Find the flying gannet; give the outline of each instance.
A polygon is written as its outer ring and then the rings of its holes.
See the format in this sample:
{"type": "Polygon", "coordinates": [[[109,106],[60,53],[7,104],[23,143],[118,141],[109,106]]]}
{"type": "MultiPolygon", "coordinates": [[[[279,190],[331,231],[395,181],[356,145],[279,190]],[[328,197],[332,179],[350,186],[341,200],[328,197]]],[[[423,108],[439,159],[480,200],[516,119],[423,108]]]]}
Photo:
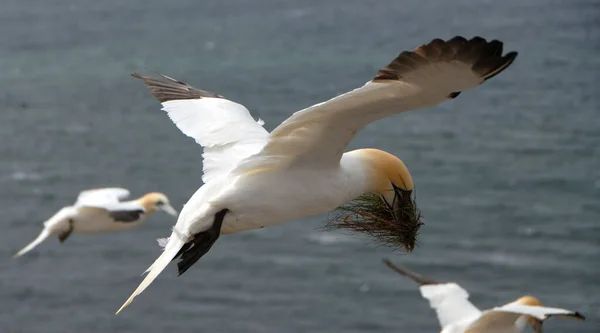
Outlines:
{"type": "Polygon", "coordinates": [[[143,81],[177,127],[203,147],[203,184],[186,203],[169,238],[161,241],[164,251],[148,269],[146,277],[117,313],[125,307],[152,282],[171,260],[178,259],[178,273],[182,274],[208,251],[220,235],[276,225],[289,221],[328,212],[366,193],[375,193],[389,209],[391,218],[401,222],[416,216],[416,206],[407,204],[412,202],[413,181],[407,168],[401,160],[386,152],[375,149],[362,149],[345,152],[346,147],[355,134],[371,122],[406,111],[431,107],[456,97],[464,91],[477,86],[508,68],[517,56],[516,52],[503,53],[503,43],[497,40],[487,41],[479,36],[469,40],[459,36],[446,41],[436,39],[411,51],[403,52],[362,87],[295,113],[270,133],[262,127],[263,122],[254,120],[246,108],[217,94],[192,87],[185,83],[162,74],[157,78],[132,74],[143,81]]]}
{"type": "Polygon", "coordinates": [[[167,196],[161,193],[149,193],[135,200],[129,201],[119,201],[128,197],[131,193],[125,188],[101,188],[82,191],[73,206],[68,206],[61,209],[44,223],[44,228],[37,238],[13,256],[18,257],[30,251],[50,236],[57,234],[59,240],[62,244],[72,233],[96,233],[125,230],[140,226],[153,212],[162,211],[177,217],[177,212],[170,204],[167,196]]]}
{"type": "Polygon", "coordinates": [[[505,305],[482,311],[473,305],[468,299],[468,292],[455,283],[440,283],[427,278],[421,275],[395,265],[388,260],[383,260],[386,265],[397,272],[409,278],[419,284],[421,295],[430,302],[430,306],[436,311],[441,328],[441,333],[524,333],[528,324],[538,333],[542,333],[542,322],[551,317],[569,317],[584,320],[584,316],[576,312],[559,308],[544,307],[537,298],[530,296],[525,296],[505,305]]]}

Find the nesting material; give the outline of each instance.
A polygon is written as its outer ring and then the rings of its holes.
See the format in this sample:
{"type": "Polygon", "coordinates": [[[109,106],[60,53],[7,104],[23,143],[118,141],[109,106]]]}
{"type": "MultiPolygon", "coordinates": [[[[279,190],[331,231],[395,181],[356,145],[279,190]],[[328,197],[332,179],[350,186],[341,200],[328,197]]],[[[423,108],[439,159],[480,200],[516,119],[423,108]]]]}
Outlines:
{"type": "Polygon", "coordinates": [[[338,208],[337,213],[328,223],[326,227],[329,229],[347,229],[361,233],[365,233],[375,238],[378,243],[389,246],[395,249],[402,249],[407,252],[413,251],[416,245],[419,229],[423,224],[420,211],[417,207],[415,202],[412,198],[412,191],[406,191],[406,195],[401,196],[403,199],[395,213],[389,205],[381,199],[379,195],[372,193],[366,194],[361,196],[347,204],[338,208]]]}

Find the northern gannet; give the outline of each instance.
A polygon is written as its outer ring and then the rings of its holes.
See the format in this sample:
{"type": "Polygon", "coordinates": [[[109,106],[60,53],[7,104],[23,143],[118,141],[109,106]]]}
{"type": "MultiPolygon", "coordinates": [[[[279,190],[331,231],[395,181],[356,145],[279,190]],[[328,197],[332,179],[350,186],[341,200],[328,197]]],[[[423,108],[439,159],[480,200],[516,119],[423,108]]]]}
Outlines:
{"type": "MultiPolygon", "coordinates": [[[[406,111],[431,107],[456,97],[464,91],[477,86],[508,68],[517,56],[516,52],[503,53],[503,43],[497,40],[487,41],[479,36],[469,40],[459,36],[446,41],[436,39],[411,51],[403,52],[362,87],[295,113],[270,133],[264,129],[262,120],[255,120],[244,106],[214,93],[192,87],[185,83],[162,74],[157,78],[132,74],[143,81],[177,127],[203,147],[203,184],[186,203],[169,238],[160,242],[165,250],[148,269],[146,277],[117,313],[125,307],[152,282],[171,260],[179,258],[178,271],[181,275],[208,251],[220,235],[271,226],[306,217],[328,212],[366,193],[375,193],[389,208],[391,217],[400,222],[406,218],[406,203],[411,202],[413,183],[409,171],[401,160],[386,152],[375,149],[362,149],[345,152],[346,147],[355,134],[371,122],[406,111]]],[[[411,206],[409,215],[415,215],[416,206],[411,206]]]]}
{"type": "Polygon", "coordinates": [[[157,192],[149,193],[135,200],[129,201],[119,201],[128,197],[131,193],[125,188],[101,188],[82,191],[78,196],[75,205],[64,207],[44,223],[44,228],[37,238],[13,256],[18,257],[30,251],[50,236],[57,234],[59,240],[62,244],[72,233],[97,233],[130,229],[140,226],[153,212],[162,211],[177,217],[177,212],[170,204],[166,195],[157,192]]]}
{"type": "Polygon", "coordinates": [[[441,333],[524,333],[528,324],[538,333],[542,333],[542,322],[551,317],[567,317],[584,320],[584,316],[577,312],[559,308],[544,307],[537,298],[530,296],[525,296],[505,305],[482,311],[473,305],[468,299],[468,292],[455,283],[440,283],[427,278],[421,275],[395,265],[388,260],[383,260],[386,265],[397,272],[409,278],[419,284],[421,295],[430,302],[430,306],[436,311],[439,322],[442,329],[441,333]]]}

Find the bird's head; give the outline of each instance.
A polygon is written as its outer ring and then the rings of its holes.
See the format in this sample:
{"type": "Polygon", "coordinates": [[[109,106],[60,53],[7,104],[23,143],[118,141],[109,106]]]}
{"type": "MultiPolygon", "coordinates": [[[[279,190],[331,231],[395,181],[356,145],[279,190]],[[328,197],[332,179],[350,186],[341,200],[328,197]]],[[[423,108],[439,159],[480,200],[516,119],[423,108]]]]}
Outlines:
{"type": "MultiPolygon", "coordinates": [[[[554,317],[558,317],[569,318],[579,320],[585,320],[584,316],[578,312],[573,312],[569,310],[560,309],[554,308],[555,313],[547,313],[544,315],[544,319],[551,316],[554,317]]],[[[536,298],[532,296],[523,296],[515,301],[514,303],[521,305],[536,307],[542,307],[542,303],[536,298]]],[[[527,323],[533,328],[536,333],[543,333],[543,320],[530,315],[526,315],[527,323]]]]}
{"type": "MultiPolygon", "coordinates": [[[[541,302],[536,298],[532,296],[523,296],[515,301],[517,304],[531,306],[542,306],[541,302]]],[[[534,330],[537,333],[542,333],[543,331],[542,325],[542,321],[532,316],[527,316],[527,320],[529,324],[534,330]]]]}
{"type": "Polygon", "coordinates": [[[170,205],[169,200],[167,196],[161,193],[157,192],[152,192],[146,194],[139,199],[138,198],[138,202],[144,207],[147,212],[152,213],[158,211],[162,211],[167,213],[173,216],[177,216],[178,212],[170,205]]]}
{"type": "Polygon", "coordinates": [[[516,300],[517,303],[522,305],[533,306],[542,306],[541,302],[536,298],[532,296],[524,296],[516,300]]]}
{"type": "Polygon", "coordinates": [[[375,237],[379,240],[395,247],[401,247],[408,251],[412,251],[415,246],[419,228],[422,224],[420,213],[414,199],[414,183],[406,165],[397,157],[384,151],[376,149],[361,149],[349,153],[356,156],[365,171],[366,193],[340,208],[341,212],[332,222],[334,226],[367,233],[375,237]]]}
{"type": "Polygon", "coordinates": [[[407,199],[411,199],[413,195],[414,184],[408,169],[402,160],[395,156],[382,150],[374,149],[362,149],[358,151],[363,157],[363,161],[368,167],[368,175],[367,179],[370,183],[369,186],[372,192],[379,194],[388,205],[395,210],[400,209],[399,204],[407,199]]]}

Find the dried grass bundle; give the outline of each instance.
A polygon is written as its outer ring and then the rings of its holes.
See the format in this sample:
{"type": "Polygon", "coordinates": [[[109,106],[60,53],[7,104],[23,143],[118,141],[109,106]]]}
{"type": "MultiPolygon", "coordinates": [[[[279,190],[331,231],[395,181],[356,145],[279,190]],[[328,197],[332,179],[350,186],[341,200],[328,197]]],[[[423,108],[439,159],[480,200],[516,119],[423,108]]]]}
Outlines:
{"type": "Polygon", "coordinates": [[[345,205],[338,208],[337,213],[328,223],[326,229],[347,229],[361,233],[365,233],[375,238],[378,242],[396,249],[402,248],[405,251],[410,252],[415,248],[419,229],[423,225],[420,212],[411,196],[412,191],[405,191],[400,200],[400,209],[396,209],[395,215],[391,207],[376,194],[365,194],[345,205]]]}

